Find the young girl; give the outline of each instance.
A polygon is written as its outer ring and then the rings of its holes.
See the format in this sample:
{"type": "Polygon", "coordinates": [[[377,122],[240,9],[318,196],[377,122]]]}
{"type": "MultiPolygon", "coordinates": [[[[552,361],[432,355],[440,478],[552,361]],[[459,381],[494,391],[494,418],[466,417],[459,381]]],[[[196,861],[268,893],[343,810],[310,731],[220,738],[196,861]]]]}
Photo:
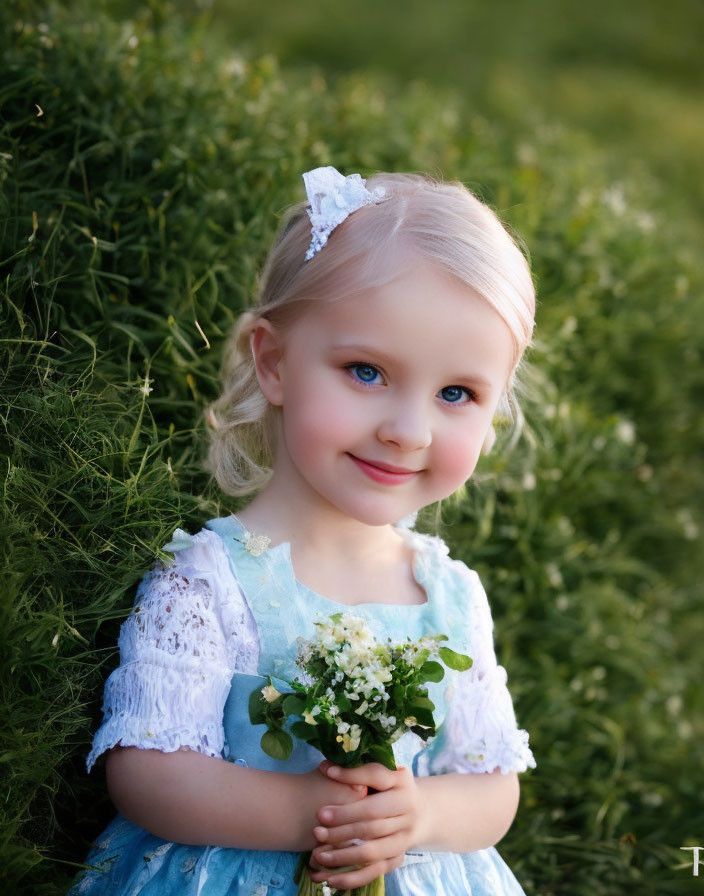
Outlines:
{"type": "Polygon", "coordinates": [[[449,556],[444,542],[411,529],[417,511],[454,493],[471,476],[481,452],[492,441],[492,417],[510,397],[517,366],[531,338],[535,305],[532,278],[523,256],[494,214],[459,183],[442,183],[419,175],[377,174],[368,181],[323,167],[304,175],[309,201],[292,209],[268,258],[255,311],[243,315],[225,354],[223,394],[207,414],[214,433],[208,463],[224,493],[234,496],[256,495],[241,512],[212,520],[194,537],[178,529],[169,545],[175,564],[156,567],[144,578],[120,636],[121,664],[106,681],[103,724],[96,734],[88,768],[107,750],[107,785],[119,814],[100,837],[71,894],[293,896],[298,853],[312,849],[311,877],[342,890],[385,876],[387,896],[520,894],[524,892],[494,846],[511,826],[519,801],[518,773],[535,766],[526,732],[517,727],[504,669],[496,662],[489,605],[477,574],[449,556]],[[272,760],[258,746],[262,730],[248,721],[248,695],[270,675],[288,681],[296,676],[297,638],[312,638],[315,620],[344,610],[365,619],[377,636],[396,640],[445,633],[453,649],[474,658],[471,670],[429,685],[439,735],[427,745],[410,731],[394,744],[397,772],[374,763],[343,771],[300,741],[287,761],[272,760]]]}

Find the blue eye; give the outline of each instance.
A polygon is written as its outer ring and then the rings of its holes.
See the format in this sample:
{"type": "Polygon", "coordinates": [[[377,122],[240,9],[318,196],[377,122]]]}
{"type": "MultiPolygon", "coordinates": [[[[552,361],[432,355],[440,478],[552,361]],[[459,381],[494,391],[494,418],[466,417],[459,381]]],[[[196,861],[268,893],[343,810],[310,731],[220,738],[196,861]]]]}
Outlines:
{"type": "Polygon", "coordinates": [[[376,367],[366,364],[351,364],[348,368],[359,381],[369,384],[375,382],[376,377],[381,375],[380,374],[376,367]]]}
{"type": "Polygon", "coordinates": [[[463,393],[467,396],[468,401],[475,400],[476,396],[469,390],[463,387],[453,385],[443,388],[440,393],[443,399],[449,403],[467,403],[461,401],[463,393]]]}

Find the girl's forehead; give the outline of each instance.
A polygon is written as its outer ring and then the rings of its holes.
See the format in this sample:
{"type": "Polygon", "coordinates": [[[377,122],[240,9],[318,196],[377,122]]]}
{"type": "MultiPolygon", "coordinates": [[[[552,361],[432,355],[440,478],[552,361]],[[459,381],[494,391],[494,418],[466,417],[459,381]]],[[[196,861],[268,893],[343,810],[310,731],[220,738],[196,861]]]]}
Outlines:
{"type": "Polygon", "coordinates": [[[419,264],[384,283],[346,296],[321,301],[315,304],[312,317],[322,326],[377,331],[381,325],[390,327],[383,332],[390,337],[409,326],[416,325],[449,329],[467,324],[478,327],[484,319],[496,319],[504,323],[497,312],[472,288],[456,279],[427,265],[419,264]]]}
{"type": "Polygon", "coordinates": [[[401,359],[412,356],[447,365],[452,368],[467,364],[471,357],[476,364],[508,376],[513,360],[514,348],[512,335],[506,323],[488,302],[465,284],[426,265],[418,265],[385,284],[345,297],[317,302],[301,322],[303,328],[331,349],[371,349],[401,359]]]}

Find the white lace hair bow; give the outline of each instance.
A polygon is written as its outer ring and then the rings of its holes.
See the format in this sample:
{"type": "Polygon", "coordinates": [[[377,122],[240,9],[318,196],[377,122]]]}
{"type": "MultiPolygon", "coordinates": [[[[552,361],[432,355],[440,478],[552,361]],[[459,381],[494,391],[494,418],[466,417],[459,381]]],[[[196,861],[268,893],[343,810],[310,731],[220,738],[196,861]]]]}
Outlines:
{"type": "Polygon", "coordinates": [[[346,177],[331,166],[317,168],[302,174],[310,206],[307,210],[312,226],[312,240],[305,257],[308,261],[325,245],[331,232],[353,212],[365,205],[381,201],[386,195],[386,191],[382,186],[370,191],[365,186],[366,181],[358,174],[353,174],[346,177]]]}

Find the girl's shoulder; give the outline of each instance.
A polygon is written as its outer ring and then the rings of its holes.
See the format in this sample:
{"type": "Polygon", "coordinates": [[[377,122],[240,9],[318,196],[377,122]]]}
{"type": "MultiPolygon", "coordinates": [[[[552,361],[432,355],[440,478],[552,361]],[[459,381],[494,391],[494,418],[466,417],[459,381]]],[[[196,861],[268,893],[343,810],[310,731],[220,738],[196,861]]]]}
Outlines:
{"type": "Polygon", "coordinates": [[[215,532],[203,526],[201,530],[192,535],[180,528],[175,529],[171,540],[161,549],[173,555],[172,565],[178,568],[180,574],[186,574],[189,569],[197,577],[206,577],[214,586],[223,581],[228,582],[232,576],[228,559],[222,540],[215,532]]]}
{"type": "Polygon", "coordinates": [[[414,568],[420,581],[431,589],[436,598],[441,594],[445,602],[454,604],[465,610],[472,611],[473,617],[491,618],[486,594],[477,571],[470,567],[463,561],[452,557],[448,546],[441,537],[419,532],[409,529],[398,530],[412,547],[414,555],[414,568]]]}
{"type": "Polygon", "coordinates": [[[192,535],[183,529],[176,528],[170,541],[161,549],[172,556],[166,561],[159,560],[143,578],[137,590],[133,612],[122,626],[120,638],[121,649],[128,648],[131,641],[162,639],[162,634],[166,632],[181,653],[184,645],[197,642],[200,656],[222,648],[229,658],[241,665],[242,656],[247,657],[254,649],[256,631],[239,582],[234,573],[225,547],[219,535],[205,527],[192,535]]]}
{"type": "Polygon", "coordinates": [[[481,588],[481,583],[477,572],[461,560],[452,557],[448,546],[440,536],[422,533],[412,529],[397,529],[411,546],[417,563],[432,569],[463,590],[481,588]]]}
{"type": "Polygon", "coordinates": [[[239,606],[238,589],[222,539],[215,533],[204,527],[193,535],[181,528],[176,528],[170,540],[162,546],[162,552],[172,555],[165,559],[159,558],[143,577],[138,587],[135,599],[135,606],[144,616],[167,613],[189,613],[198,606],[211,618],[219,618],[233,606],[239,606]]]}

